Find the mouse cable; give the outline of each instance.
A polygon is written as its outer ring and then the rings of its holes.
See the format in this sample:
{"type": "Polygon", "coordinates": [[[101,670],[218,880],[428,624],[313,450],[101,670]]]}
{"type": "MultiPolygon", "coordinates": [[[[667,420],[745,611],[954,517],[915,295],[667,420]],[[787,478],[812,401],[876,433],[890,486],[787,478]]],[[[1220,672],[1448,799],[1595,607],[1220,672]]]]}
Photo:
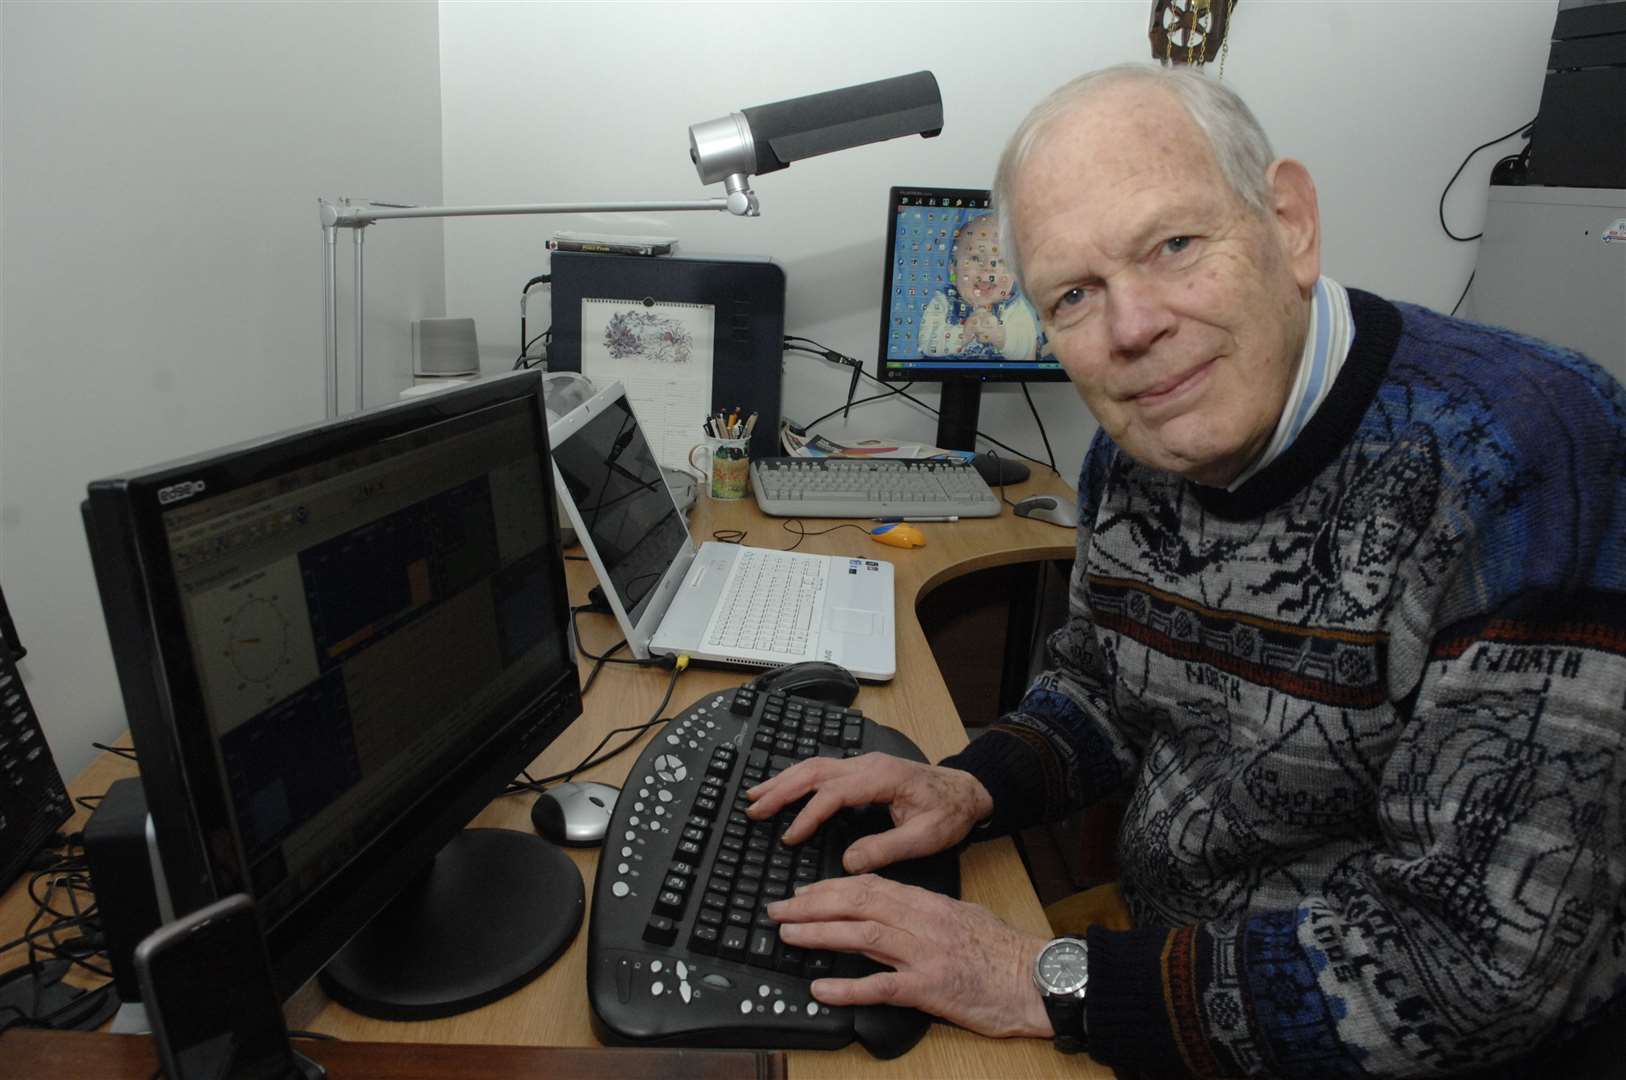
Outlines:
{"type": "MultiPolygon", "coordinates": [[[[1005,489],[1008,485],[1005,483],[995,482],[989,484],[990,489],[996,491],[1001,501],[1006,505],[1014,509],[1018,505],[1010,499],[1006,493],[1005,489]]],[[[998,460],[999,456],[995,451],[990,450],[988,453],[994,459],[998,460]]]]}
{"type": "Polygon", "coordinates": [[[797,549],[804,538],[811,536],[819,536],[845,528],[851,528],[862,532],[867,536],[873,535],[872,531],[856,524],[848,523],[843,523],[817,530],[807,530],[799,518],[782,520],[782,528],[798,538],[790,547],[779,550],[788,551],[793,551],[797,549]]]}
{"type": "MultiPolygon", "coordinates": [[[[860,368],[862,376],[879,385],[888,389],[888,393],[868,400],[876,400],[880,398],[895,395],[900,396],[936,416],[940,416],[940,410],[920,399],[906,392],[906,388],[896,388],[860,368]]],[[[1045,462],[1030,456],[996,439],[979,429],[976,436],[1017,456],[1044,467],[1045,462]]],[[[840,354],[830,349],[813,339],[797,335],[785,335],[784,342],[807,342],[828,353],[840,354]]],[[[827,419],[841,409],[837,409],[818,419],[820,421],[827,419]]],[[[804,424],[803,430],[813,426],[804,424]]],[[[860,401],[851,403],[855,405],[863,403],[860,401]]]]}
{"type": "Polygon", "coordinates": [[[530,778],[527,771],[527,781],[510,784],[504,794],[511,794],[527,791],[542,792],[547,784],[558,782],[568,782],[579,772],[613,758],[637,742],[643,733],[654,727],[669,722],[670,718],[661,716],[671,699],[679,678],[689,665],[689,656],[682,655],[676,658],[662,699],[653,711],[650,719],[640,724],[615,728],[608,731],[583,760],[569,770],[539,778],[530,778]],[[629,738],[600,756],[599,751],[616,734],[631,733],[629,738]]]}

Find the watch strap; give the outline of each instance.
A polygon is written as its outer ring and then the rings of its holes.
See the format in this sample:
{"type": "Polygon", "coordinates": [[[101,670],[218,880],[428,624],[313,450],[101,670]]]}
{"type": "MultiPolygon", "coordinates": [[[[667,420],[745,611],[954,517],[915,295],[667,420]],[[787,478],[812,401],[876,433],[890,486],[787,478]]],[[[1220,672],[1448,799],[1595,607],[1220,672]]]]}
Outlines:
{"type": "Polygon", "coordinates": [[[1088,1043],[1086,1032],[1084,1012],[1084,1001],[1076,995],[1044,995],[1043,1002],[1055,1034],[1055,1045],[1061,1052],[1071,1054],[1086,1050],[1088,1043]]]}

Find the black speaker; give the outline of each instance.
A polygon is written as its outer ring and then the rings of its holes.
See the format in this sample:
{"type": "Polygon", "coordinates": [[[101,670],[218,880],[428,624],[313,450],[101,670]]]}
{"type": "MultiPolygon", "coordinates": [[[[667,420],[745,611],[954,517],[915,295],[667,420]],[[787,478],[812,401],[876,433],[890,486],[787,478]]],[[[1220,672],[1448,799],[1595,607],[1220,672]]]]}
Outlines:
{"type": "Polygon", "coordinates": [[[83,831],[83,844],[92,886],[119,997],[128,1003],[142,999],[132,957],[136,945],[161,923],[147,840],[147,805],[139,778],[115,780],[95,809],[83,831]]]}

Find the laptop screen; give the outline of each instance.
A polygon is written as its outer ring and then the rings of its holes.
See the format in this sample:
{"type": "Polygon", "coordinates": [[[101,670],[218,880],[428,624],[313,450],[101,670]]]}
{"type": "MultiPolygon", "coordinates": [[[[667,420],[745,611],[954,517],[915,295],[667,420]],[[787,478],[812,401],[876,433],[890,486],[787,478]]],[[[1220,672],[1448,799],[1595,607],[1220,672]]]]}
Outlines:
{"type": "Polygon", "coordinates": [[[688,541],[688,533],[656,461],[624,395],[610,403],[580,429],[553,447],[553,458],[624,610],[635,625],[640,619],[651,594],[688,541]]]}

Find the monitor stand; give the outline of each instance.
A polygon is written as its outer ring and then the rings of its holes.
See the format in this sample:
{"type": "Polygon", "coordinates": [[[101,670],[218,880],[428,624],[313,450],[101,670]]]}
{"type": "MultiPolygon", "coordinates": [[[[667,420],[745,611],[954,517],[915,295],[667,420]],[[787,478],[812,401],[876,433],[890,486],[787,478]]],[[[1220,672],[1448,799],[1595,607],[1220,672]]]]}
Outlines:
{"type": "Polygon", "coordinates": [[[362,1015],[391,1020],[433,1019],[468,1011],[507,995],[536,977],[560,955],[579,929],[585,912],[583,879],[574,862],[559,847],[533,834],[504,829],[484,828],[463,830],[439,852],[429,869],[407,885],[320,973],[321,984],[332,999],[362,1015]]]}
{"type": "MultiPolygon", "coordinates": [[[[936,443],[940,448],[975,451],[982,381],[962,378],[946,380],[942,385],[939,406],[939,420],[936,443]]],[[[987,452],[974,456],[971,464],[992,488],[1026,481],[1030,475],[1029,467],[1018,461],[987,452]]]]}

